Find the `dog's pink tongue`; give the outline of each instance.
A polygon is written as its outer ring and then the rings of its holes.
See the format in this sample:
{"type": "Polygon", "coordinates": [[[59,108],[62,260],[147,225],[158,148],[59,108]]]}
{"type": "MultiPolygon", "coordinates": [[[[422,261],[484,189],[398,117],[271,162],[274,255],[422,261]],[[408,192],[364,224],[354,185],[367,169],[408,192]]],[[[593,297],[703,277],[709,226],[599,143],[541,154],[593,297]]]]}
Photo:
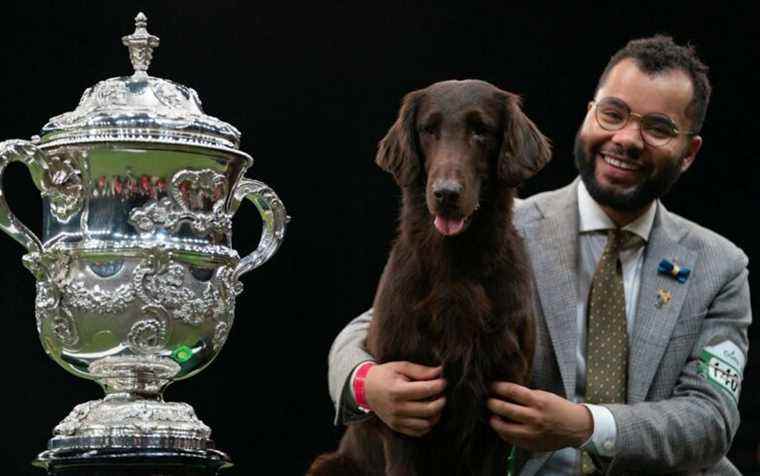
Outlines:
{"type": "Polygon", "coordinates": [[[460,232],[464,225],[464,218],[456,219],[445,218],[441,216],[436,216],[434,221],[434,225],[439,232],[444,235],[449,236],[454,235],[460,232]]]}

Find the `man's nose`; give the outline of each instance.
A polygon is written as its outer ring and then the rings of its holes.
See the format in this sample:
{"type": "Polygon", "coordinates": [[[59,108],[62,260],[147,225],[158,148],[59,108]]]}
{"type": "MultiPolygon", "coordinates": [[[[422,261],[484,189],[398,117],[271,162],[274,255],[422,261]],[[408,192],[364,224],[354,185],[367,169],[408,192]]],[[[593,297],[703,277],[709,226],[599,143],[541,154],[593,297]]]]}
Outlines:
{"type": "Polygon", "coordinates": [[[636,149],[640,150],[643,149],[645,144],[642,135],[641,125],[638,119],[634,117],[630,117],[627,124],[622,128],[616,131],[615,132],[612,138],[613,142],[617,143],[627,150],[630,149],[636,149]]]}

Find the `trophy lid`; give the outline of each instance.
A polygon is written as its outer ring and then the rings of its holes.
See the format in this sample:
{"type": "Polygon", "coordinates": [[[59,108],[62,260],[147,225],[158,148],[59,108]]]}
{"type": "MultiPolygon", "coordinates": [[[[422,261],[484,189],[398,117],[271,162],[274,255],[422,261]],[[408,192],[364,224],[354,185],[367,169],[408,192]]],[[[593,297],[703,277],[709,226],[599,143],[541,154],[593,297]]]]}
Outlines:
{"type": "Polygon", "coordinates": [[[239,150],[240,132],[233,126],[214,117],[204,114],[199,97],[193,89],[168,80],[149,76],[147,71],[153,56],[153,49],[159,45],[159,38],[147,32],[147,18],[141,11],[135,19],[135,32],[122,38],[123,44],[128,47],[134,75],[106,79],[85,90],[76,109],[52,118],[42,129],[40,147],[97,142],[142,142],[198,146],[222,150],[248,156],[239,150]]]}

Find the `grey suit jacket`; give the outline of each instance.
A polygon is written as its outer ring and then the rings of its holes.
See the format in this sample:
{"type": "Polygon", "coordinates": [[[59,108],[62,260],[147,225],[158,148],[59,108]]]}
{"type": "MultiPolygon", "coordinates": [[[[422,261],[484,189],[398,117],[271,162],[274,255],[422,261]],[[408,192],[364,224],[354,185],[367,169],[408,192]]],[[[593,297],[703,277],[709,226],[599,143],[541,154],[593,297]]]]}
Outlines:
{"type": "MultiPolygon", "coordinates": [[[[630,337],[628,404],[607,404],[614,417],[617,428],[616,456],[605,466],[608,474],[662,473],[731,475],[739,473],[724,456],[728,451],[740,421],[737,403],[727,390],[698,373],[699,358],[704,348],[728,340],[739,348],[745,362],[748,349],[747,331],[751,317],[746,255],[729,241],[710,231],[669,212],[660,204],[645,252],[634,332],[630,337]],[[661,259],[667,259],[692,270],[685,283],[680,283],[670,276],[657,271],[661,259]],[[660,290],[670,293],[670,301],[662,302],[660,290]]],[[[567,187],[528,198],[516,204],[514,222],[522,235],[534,269],[537,291],[537,332],[532,387],[565,396],[574,394],[576,363],[576,273],[578,258],[577,180],[567,187]]],[[[330,351],[329,379],[330,393],[336,405],[336,421],[341,421],[341,395],[348,377],[358,363],[372,358],[363,348],[364,339],[371,316],[369,311],[352,321],[337,337],[330,351]]],[[[524,475],[538,474],[550,453],[530,453],[519,451],[518,466],[524,475]]]]}

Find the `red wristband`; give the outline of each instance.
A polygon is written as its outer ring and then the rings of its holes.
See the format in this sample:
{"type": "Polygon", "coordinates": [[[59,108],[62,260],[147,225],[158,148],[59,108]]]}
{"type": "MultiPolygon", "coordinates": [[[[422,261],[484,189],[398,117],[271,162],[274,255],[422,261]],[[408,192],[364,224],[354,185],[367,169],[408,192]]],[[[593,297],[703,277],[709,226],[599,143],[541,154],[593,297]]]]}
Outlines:
{"type": "Polygon", "coordinates": [[[376,362],[368,361],[361,364],[356,371],[355,374],[353,383],[354,397],[358,407],[362,411],[369,413],[371,410],[366,400],[365,389],[365,379],[369,371],[375,364],[376,362]]]}

